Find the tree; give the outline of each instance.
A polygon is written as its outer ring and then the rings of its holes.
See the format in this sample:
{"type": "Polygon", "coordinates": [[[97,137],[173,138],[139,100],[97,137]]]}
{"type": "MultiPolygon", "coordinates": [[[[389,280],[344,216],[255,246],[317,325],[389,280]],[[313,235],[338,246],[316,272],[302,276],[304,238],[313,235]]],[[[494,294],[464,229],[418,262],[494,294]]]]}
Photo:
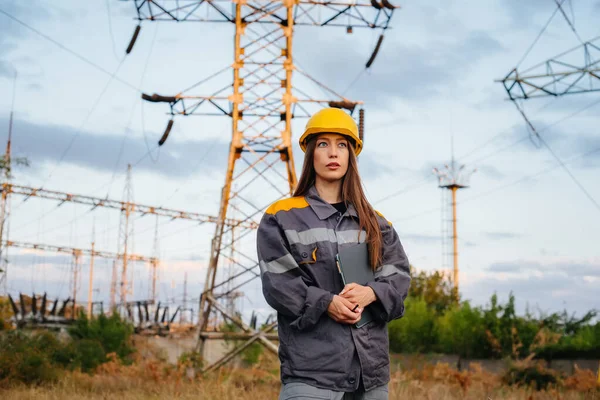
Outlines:
{"type": "Polygon", "coordinates": [[[429,308],[433,309],[439,316],[451,307],[459,302],[459,297],[452,284],[448,276],[439,271],[428,272],[422,271],[416,274],[413,269],[411,284],[408,296],[412,298],[423,298],[429,308]]]}

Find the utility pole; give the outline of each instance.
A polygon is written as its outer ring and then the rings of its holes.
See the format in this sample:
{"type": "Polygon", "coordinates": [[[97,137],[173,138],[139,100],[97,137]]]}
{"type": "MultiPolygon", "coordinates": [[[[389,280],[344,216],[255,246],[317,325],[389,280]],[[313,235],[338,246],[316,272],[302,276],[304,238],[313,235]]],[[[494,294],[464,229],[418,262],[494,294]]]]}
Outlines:
{"type": "Polygon", "coordinates": [[[151,290],[150,297],[154,304],[157,304],[157,292],[156,288],[157,280],[158,269],[159,265],[158,264],[159,252],[158,229],[158,218],[157,216],[155,225],[154,246],[154,257],[155,261],[151,263],[151,290]]]}
{"type": "Polygon", "coordinates": [[[184,274],[184,278],[183,299],[183,304],[182,311],[180,314],[180,324],[187,322],[186,319],[184,315],[187,310],[187,279],[188,275],[186,271],[184,274]]]}
{"type": "Polygon", "coordinates": [[[157,294],[156,287],[157,281],[158,263],[158,259],[155,259],[155,260],[151,262],[151,275],[152,273],[151,282],[151,289],[150,298],[154,304],[157,304],[157,294]]]}
{"type": "Polygon", "coordinates": [[[115,310],[116,306],[116,302],[117,280],[117,259],[114,259],[112,263],[112,272],[110,290],[110,309],[111,313],[115,310]]]}
{"type": "Polygon", "coordinates": [[[92,313],[93,291],[93,282],[94,266],[95,246],[95,242],[91,242],[91,247],[90,266],[89,273],[88,298],[87,310],[87,314],[88,318],[92,318],[92,313]]]}
{"type": "Polygon", "coordinates": [[[120,300],[121,304],[125,304],[127,300],[127,295],[129,291],[129,284],[127,275],[128,261],[128,252],[133,233],[133,225],[130,221],[130,216],[132,209],[132,200],[131,164],[128,165],[125,187],[124,190],[124,206],[121,214],[119,234],[119,244],[122,264],[121,269],[120,294],[120,300]]]}
{"type": "Polygon", "coordinates": [[[79,287],[79,274],[80,270],[81,252],[76,250],[73,254],[73,262],[72,266],[73,270],[72,269],[73,274],[72,279],[73,280],[72,285],[73,309],[73,313],[72,318],[75,319],[76,317],[77,295],[79,287]]]}
{"type": "MultiPolygon", "coordinates": [[[[451,237],[452,243],[452,251],[453,265],[452,278],[455,294],[458,300],[459,286],[458,244],[457,223],[456,192],[460,189],[469,187],[469,183],[470,177],[474,171],[466,172],[464,164],[457,168],[454,158],[453,141],[452,139],[452,157],[450,165],[445,165],[445,169],[441,170],[434,168],[433,171],[437,175],[439,182],[439,187],[445,190],[451,190],[452,228],[452,233],[451,237]]],[[[443,242],[448,232],[442,232],[443,242]]],[[[443,210],[442,215],[444,219],[445,212],[443,210]]],[[[444,226],[444,221],[441,225],[444,226]]]]}
{"type": "MultiPolygon", "coordinates": [[[[225,222],[233,209],[247,221],[257,222],[268,205],[291,194],[297,183],[292,146],[292,120],[300,118],[308,118],[323,106],[340,107],[352,114],[359,102],[352,101],[330,89],[294,65],[293,50],[294,27],[299,26],[337,27],[351,34],[354,28],[387,29],[395,7],[387,0],[340,0],[335,2],[315,0],[245,1],[218,2],[196,1],[180,4],[165,0],[133,0],[139,21],[192,21],[230,23],[233,28],[234,60],[230,67],[173,96],[143,94],[142,98],[148,101],[169,103],[172,115],[222,115],[231,119],[231,143],[214,235],[211,243],[209,265],[199,305],[199,334],[198,351],[202,354],[206,340],[214,336],[208,327],[212,315],[219,313],[242,329],[248,341],[205,369],[205,373],[227,362],[254,341],[258,341],[277,354],[277,346],[265,336],[277,326],[274,322],[261,331],[251,328],[238,316],[229,312],[223,304],[227,302],[227,290],[233,292],[259,277],[258,266],[254,252],[245,254],[246,249],[254,248],[255,236],[240,226],[227,226],[225,222]],[[217,273],[234,242],[239,243],[234,247],[235,257],[230,261],[236,264],[238,272],[220,282],[217,281],[217,273]],[[225,88],[211,94],[197,94],[208,81],[225,88]],[[307,82],[301,89],[294,85],[293,77],[299,75],[307,82]],[[233,74],[233,82],[223,76],[224,71],[233,74]],[[231,202],[238,199],[235,209],[231,202]],[[234,285],[226,286],[232,280],[234,285]],[[236,227],[236,235],[231,234],[236,227]]],[[[171,118],[158,145],[165,143],[173,125],[171,118]]],[[[383,34],[365,67],[369,67],[379,49],[383,34]]]]}
{"type": "Polygon", "coordinates": [[[11,110],[9,118],[8,138],[3,163],[3,177],[2,190],[0,204],[0,284],[3,288],[4,295],[8,294],[8,290],[7,286],[8,282],[8,266],[6,250],[3,244],[4,234],[4,229],[6,224],[8,199],[9,192],[6,187],[10,184],[11,166],[11,147],[12,133],[16,87],[17,74],[15,73],[13,88],[13,94],[11,110]]]}

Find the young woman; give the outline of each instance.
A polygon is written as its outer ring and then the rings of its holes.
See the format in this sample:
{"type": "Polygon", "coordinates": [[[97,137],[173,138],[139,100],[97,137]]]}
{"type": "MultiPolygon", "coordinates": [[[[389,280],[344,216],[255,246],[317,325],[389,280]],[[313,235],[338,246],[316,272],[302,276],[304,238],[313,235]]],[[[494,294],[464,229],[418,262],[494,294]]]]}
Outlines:
{"type": "Polygon", "coordinates": [[[279,399],[350,399],[375,400],[388,399],[389,359],[388,322],[403,315],[405,298],[410,284],[409,264],[397,234],[389,222],[376,213],[365,197],[359,175],[356,156],[363,150],[357,127],[352,117],[340,109],[328,108],[318,112],[309,120],[299,145],[306,154],[300,179],[294,197],[276,202],[267,209],[258,228],[257,244],[263,290],[267,303],[277,311],[282,387],[279,399]],[[367,240],[370,262],[376,279],[365,286],[350,283],[344,287],[334,258],[342,248],[359,244],[367,240]],[[354,327],[366,306],[374,316],[374,321],[360,328],[354,327]]]}

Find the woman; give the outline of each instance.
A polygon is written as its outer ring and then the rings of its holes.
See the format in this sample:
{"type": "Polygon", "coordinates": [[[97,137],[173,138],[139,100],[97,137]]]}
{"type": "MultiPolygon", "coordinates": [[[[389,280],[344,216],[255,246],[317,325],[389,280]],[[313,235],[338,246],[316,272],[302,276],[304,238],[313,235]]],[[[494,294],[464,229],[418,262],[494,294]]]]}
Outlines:
{"type": "Polygon", "coordinates": [[[356,124],[352,117],[340,109],[328,108],[318,112],[309,120],[299,145],[306,154],[300,179],[294,197],[276,202],[267,209],[258,229],[257,244],[263,290],[267,303],[277,311],[282,387],[279,399],[359,399],[379,400],[388,398],[389,364],[389,348],[387,322],[402,316],[406,297],[410,283],[409,264],[397,234],[389,222],[375,212],[364,196],[356,158],[363,148],[356,124]],[[335,262],[335,255],[344,247],[356,245],[367,240],[370,262],[376,279],[365,286],[350,283],[344,287],[335,262]],[[361,328],[353,327],[367,305],[376,319],[361,328]]]}

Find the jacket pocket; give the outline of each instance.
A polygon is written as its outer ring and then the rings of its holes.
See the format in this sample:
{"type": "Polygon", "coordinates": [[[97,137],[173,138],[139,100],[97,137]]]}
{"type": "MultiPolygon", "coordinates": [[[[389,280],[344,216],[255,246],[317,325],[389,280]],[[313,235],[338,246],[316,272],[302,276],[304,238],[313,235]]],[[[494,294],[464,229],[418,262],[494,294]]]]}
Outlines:
{"type": "Polygon", "coordinates": [[[331,320],[329,316],[324,315],[313,329],[306,331],[291,331],[289,339],[290,345],[288,349],[291,369],[295,371],[346,372],[350,366],[351,360],[353,354],[354,346],[348,346],[345,340],[352,341],[351,337],[344,334],[343,327],[331,320]]]}
{"type": "Polygon", "coordinates": [[[313,264],[317,262],[317,255],[318,247],[315,247],[310,253],[310,255],[308,252],[304,252],[301,254],[302,258],[300,259],[303,260],[298,263],[300,264],[313,264]]]}
{"type": "Polygon", "coordinates": [[[373,352],[370,356],[370,362],[374,370],[383,366],[389,364],[389,339],[387,329],[387,324],[383,323],[373,322],[366,326],[369,342],[373,345],[373,352]]]}

